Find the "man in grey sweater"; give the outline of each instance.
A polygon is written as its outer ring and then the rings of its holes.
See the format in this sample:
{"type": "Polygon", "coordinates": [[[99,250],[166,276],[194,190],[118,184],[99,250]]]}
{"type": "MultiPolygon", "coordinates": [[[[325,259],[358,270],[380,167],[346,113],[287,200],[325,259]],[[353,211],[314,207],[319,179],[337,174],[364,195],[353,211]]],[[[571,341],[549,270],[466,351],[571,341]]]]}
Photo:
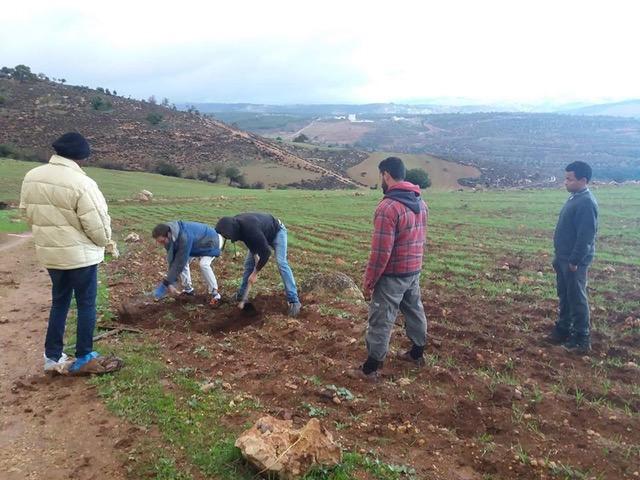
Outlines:
{"type": "Polygon", "coordinates": [[[587,291],[587,273],[595,254],[595,243],[598,221],[598,204],[587,186],[592,176],[592,169],[586,162],[577,161],[568,165],[565,170],[565,186],[570,195],[560,213],[554,234],[554,247],[555,253],[553,264],[557,279],[557,291],[559,299],[559,309],[558,318],[549,339],[553,344],[562,344],[568,351],[586,355],[591,350],[590,333],[590,321],[587,291]]]}

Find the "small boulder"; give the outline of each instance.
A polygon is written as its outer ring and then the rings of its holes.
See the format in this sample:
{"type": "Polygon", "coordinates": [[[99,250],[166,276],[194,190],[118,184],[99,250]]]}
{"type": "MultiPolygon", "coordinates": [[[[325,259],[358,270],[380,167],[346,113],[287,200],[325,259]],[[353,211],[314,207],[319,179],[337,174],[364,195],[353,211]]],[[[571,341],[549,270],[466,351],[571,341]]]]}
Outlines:
{"type": "Polygon", "coordinates": [[[142,202],[147,202],[152,200],[153,198],[153,193],[147,190],[141,190],[137,195],[137,199],[141,201],[142,202]]]}
{"type": "Polygon", "coordinates": [[[133,243],[138,242],[140,241],[140,237],[137,233],[133,232],[132,232],[126,237],[125,237],[124,241],[128,243],[133,243]]]}
{"type": "Polygon", "coordinates": [[[359,300],[364,300],[364,296],[362,292],[351,278],[345,274],[340,272],[328,272],[326,273],[316,273],[301,283],[300,290],[306,294],[313,294],[314,297],[333,296],[338,296],[344,298],[359,300]]]}
{"type": "Polygon", "coordinates": [[[301,429],[294,429],[291,420],[279,420],[270,416],[266,416],[259,419],[254,426],[242,433],[235,443],[236,447],[240,449],[243,456],[249,463],[259,470],[260,474],[274,475],[283,480],[290,480],[301,479],[313,466],[332,466],[338,464],[341,460],[341,449],[334,443],[331,433],[324,429],[317,418],[313,418],[301,429]]]}

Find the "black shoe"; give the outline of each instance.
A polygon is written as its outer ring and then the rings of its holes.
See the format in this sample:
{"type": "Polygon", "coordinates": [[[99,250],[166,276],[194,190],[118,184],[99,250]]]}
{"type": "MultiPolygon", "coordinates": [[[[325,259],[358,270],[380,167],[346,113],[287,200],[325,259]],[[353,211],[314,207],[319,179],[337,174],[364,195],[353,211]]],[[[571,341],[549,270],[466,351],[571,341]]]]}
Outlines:
{"type": "Polygon", "coordinates": [[[567,352],[576,354],[581,355],[588,355],[591,351],[591,343],[589,337],[580,337],[574,336],[565,343],[563,347],[567,352]]]}
{"type": "Polygon", "coordinates": [[[183,290],[180,294],[181,297],[194,297],[196,293],[195,294],[195,289],[194,289],[187,291],[188,290],[183,290]]]}
{"type": "Polygon", "coordinates": [[[560,330],[555,327],[552,331],[546,338],[547,342],[556,345],[562,345],[566,343],[571,340],[571,335],[567,332],[563,330],[560,330]]]}

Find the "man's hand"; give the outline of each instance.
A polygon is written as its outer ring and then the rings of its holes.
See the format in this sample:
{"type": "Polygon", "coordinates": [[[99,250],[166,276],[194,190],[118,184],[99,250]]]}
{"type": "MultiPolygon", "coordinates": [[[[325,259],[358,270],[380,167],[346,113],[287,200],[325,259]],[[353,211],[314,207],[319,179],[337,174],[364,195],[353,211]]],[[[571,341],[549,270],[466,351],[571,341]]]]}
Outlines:
{"type": "Polygon", "coordinates": [[[258,276],[258,274],[256,270],[254,270],[251,274],[248,279],[248,281],[250,284],[254,284],[257,280],[258,276]]]}
{"type": "Polygon", "coordinates": [[[369,302],[370,300],[371,302],[372,293],[372,289],[365,287],[364,288],[363,293],[365,301],[369,302]]]}
{"type": "Polygon", "coordinates": [[[569,264],[569,270],[572,272],[576,272],[578,268],[578,266],[577,265],[569,264]]]}

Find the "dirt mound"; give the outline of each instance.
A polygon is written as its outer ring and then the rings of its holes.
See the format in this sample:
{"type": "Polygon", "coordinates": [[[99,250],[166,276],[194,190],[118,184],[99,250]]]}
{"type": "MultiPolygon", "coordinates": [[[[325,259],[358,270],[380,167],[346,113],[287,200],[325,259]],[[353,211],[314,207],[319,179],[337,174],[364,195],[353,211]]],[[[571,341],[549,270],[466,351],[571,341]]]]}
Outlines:
{"type": "Polygon", "coordinates": [[[362,292],[351,278],[345,274],[340,272],[332,272],[324,273],[316,273],[301,283],[300,288],[301,292],[309,296],[320,297],[330,294],[337,295],[343,298],[348,298],[360,300],[365,300],[362,292]]]}
{"type": "Polygon", "coordinates": [[[192,331],[207,334],[223,333],[241,330],[252,325],[262,326],[266,314],[283,313],[287,311],[284,302],[274,302],[271,297],[258,296],[251,302],[255,309],[247,310],[240,310],[235,302],[225,301],[219,306],[215,308],[208,306],[208,298],[205,294],[192,297],[180,298],[171,298],[160,301],[155,301],[149,298],[134,299],[123,302],[119,309],[117,315],[119,322],[129,325],[134,325],[146,328],[167,328],[179,331],[192,331]]]}

